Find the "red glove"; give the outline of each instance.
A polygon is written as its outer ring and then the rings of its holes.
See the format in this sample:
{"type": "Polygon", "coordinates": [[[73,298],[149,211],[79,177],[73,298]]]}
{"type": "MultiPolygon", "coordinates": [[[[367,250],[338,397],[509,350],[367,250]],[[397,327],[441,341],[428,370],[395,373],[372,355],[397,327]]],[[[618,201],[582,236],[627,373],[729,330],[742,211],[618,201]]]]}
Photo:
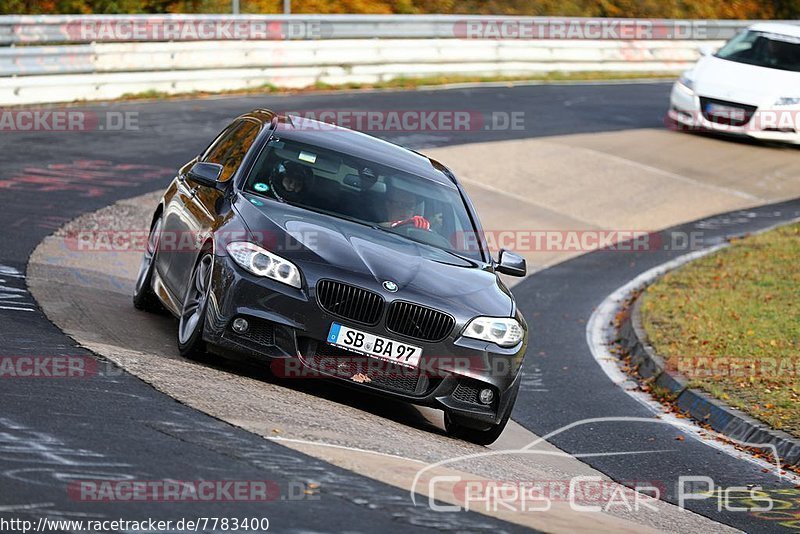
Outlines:
{"type": "Polygon", "coordinates": [[[406,225],[412,225],[416,228],[424,230],[430,230],[430,222],[426,218],[422,216],[417,215],[407,219],[398,221],[394,221],[390,223],[390,227],[394,228],[406,225]]]}

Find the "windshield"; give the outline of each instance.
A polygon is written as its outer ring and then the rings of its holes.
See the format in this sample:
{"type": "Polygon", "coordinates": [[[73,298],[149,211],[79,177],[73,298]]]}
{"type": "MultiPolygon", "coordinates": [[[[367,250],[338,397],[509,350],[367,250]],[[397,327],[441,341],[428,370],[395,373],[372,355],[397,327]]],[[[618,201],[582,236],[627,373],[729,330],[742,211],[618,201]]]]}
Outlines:
{"type": "Polygon", "coordinates": [[[756,31],[747,31],[736,36],[717,52],[716,57],[727,60],[769,68],[796,72],[800,71],[800,38],[771,33],[756,31]]]}
{"type": "Polygon", "coordinates": [[[337,217],[369,225],[403,237],[479,261],[483,260],[477,239],[464,237],[476,235],[466,207],[457,188],[342,153],[279,137],[273,137],[258,157],[244,185],[244,191],[337,217]]]}

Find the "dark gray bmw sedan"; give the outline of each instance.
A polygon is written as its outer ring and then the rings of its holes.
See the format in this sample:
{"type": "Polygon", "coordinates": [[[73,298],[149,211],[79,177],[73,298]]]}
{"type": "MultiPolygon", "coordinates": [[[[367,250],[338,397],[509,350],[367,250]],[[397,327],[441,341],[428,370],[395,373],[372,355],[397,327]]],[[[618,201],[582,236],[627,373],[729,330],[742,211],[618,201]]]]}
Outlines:
{"type": "Polygon", "coordinates": [[[135,289],[134,304],[144,310],[166,309],[178,318],[178,345],[187,358],[207,353],[243,356],[265,361],[278,376],[333,379],[362,391],[444,410],[447,433],[484,445],[497,439],[509,419],[520,385],[520,367],[527,348],[527,326],[500,275],[525,276],[525,260],[502,249],[496,261],[490,256],[475,209],[451,171],[442,164],[415,152],[358,132],[315,121],[257,109],[238,118],[221,133],[203,153],[185,165],[167,189],[153,215],[148,244],[135,289]]]}

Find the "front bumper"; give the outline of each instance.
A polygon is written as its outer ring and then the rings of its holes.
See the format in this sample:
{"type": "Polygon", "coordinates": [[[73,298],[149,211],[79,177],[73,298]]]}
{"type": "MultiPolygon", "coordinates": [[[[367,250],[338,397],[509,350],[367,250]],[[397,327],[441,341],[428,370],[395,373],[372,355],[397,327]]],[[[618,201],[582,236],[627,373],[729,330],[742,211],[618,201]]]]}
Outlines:
{"type": "MultiPolygon", "coordinates": [[[[316,297],[316,281],[321,278],[334,278],[322,269],[317,273],[304,268],[308,288],[296,289],[265,278],[253,276],[235,265],[228,256],[216,256],[215,261],[204,338],[214,352],[248,356],[270,366],[275,374],[290,379],[331,379],[363,391],[412,403],[447,410],[469,420],[478,427],[499,423],[519,381],[520,369],[527,345],[527,336],[515,347],[503,348],[493,344],[459,336],[465,325],[472,317],[458,317],[451,333],[442,341],[433,343],[388,332],[385,326],[386,312],[374,327],[332,315],[320,305],[316,297]],[[325,342],[332,322],[421,347],[424,354],[417,368],[413,369],[367,357],[330,345],[325,342]],[[241,335],[233,330],[232,322],[241,316],[251,324],[249,331],[241,335]],[[478,392],[489,387],[494,393],[494,400],[488,405],[480,403],[478,392]]],[[[375,281],[349,279],[345,282],[377,292],[375,281]]],[[[384,293],[387,305],[392,299],[384,293]]]]}
{"type": "Polygon", "coordinates": [[[668,116],[682,129],[707,131],[738,136],[744,136],[765,141],[771,141],[795,144],[800,144],[800,107],[796,106],[776,107],[764,106],[758,107],[750,119],[744,124],[728,124],[710,120],[702,108],[701,97],[681,84],[677,82],[672,87],[668,116]]]}

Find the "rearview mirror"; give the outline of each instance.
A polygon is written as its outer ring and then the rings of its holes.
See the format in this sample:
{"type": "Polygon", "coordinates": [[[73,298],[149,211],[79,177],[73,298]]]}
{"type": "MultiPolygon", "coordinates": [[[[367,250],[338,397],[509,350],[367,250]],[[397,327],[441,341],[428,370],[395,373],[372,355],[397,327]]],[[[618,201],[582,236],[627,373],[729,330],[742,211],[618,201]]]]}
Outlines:
{"type": "Polygon", "coordinates": [[[197,162],[191,168],[188,173],[187,177],[201,185],[209,187],[217,187],[219,177],[220,177],[224,166],[215,163],[197,162]]]}
{"type": "Polygon", "coordinates": [[[512,252],[502,249],[501,248],[499,255],[498,263],[496,265],[496,271],[510,276],[523,277],[527,274],[526,260],[522,257],[512,252]]]}

